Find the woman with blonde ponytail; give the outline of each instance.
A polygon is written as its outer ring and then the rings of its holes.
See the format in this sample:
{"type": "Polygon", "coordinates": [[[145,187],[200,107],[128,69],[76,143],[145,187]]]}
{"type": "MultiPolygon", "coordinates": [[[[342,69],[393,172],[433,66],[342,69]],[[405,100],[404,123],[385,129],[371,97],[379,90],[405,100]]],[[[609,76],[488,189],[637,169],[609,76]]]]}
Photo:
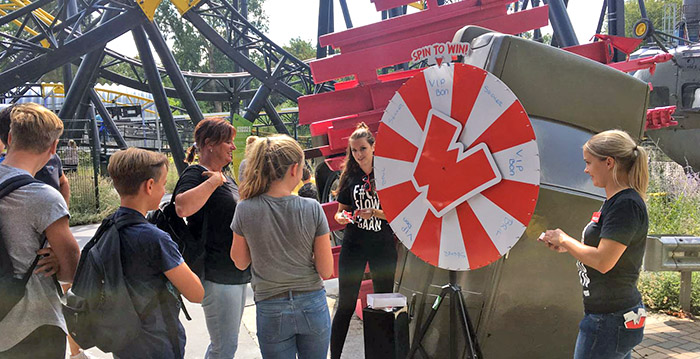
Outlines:
{"type": "Polygon", "coordinates": [[[578,260],[579,277],[582,283],[585,315],[580,324],[574,355],[574,359],[593,358],[607,359],[630,358],[632,349],[642,341],[646,314],[637,283],[644,253],[648,229],[648,215],[644,200],[649,181],[647,153],[625,131],[609,130],[594,136],[583,145],[583,157],[586,164],[584,171],[590,176],[594,185],[605,189],[606,199],[599,212],[593,213],[591,221],[584,229],[582,242],[574,239],[559,229],[545,231],[540,238],[550,249],[560,252],[568,252],[578,260]]]}
{"type": "Polygon", "coordinates": [[[280,135],[257,139],[251,146],[241,188],[242,202],[238,205],[231,226],[234,241],[229,255],[239,269],[244,269],[250,265],[252,272],[252,284],[256,306],[257,334],[263,358],[309,358],[327,358],[330,335],[330,318],[322,279],[329,278],[333,271],[333,261],[330,244],[329,227],[323,210],[316,200],[292,195],[292,191],[301,181],[304,165],[304,154],[298,143],[287,135],[280,135]]]}

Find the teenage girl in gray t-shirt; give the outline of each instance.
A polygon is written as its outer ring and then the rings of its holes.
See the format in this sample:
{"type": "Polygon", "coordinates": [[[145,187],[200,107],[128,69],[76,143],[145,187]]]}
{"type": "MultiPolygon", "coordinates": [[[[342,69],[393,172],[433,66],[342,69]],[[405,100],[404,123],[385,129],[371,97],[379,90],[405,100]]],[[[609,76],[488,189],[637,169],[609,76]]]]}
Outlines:
{"type": "Polygon", "coordinates": [[[304,163],[303,151],[297,142],[288,136],[280,135],[255,140],[246,158],[248,164],[239,190],[242,201],[238,204],[231,226],[234,234],[230,257],[241,271],[251,265],[252,283],[256,303],[257,333],[263,358],[293,357],[326,358],[330,339],[330,316],[321,279],[332,276],[333,266],[328,223],[321,207],[317,201],[292,195],[292,191],[301,180],[304,163]]]}

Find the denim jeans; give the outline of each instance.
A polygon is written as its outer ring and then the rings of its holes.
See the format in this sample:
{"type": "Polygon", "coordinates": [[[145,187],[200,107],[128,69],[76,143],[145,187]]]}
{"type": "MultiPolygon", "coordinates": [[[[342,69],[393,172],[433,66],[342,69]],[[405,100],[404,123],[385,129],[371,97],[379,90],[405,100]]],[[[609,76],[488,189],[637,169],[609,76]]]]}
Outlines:
{"type": "Polygon", "coordinates": [[[204,311],[207,328],[210,336],[210,343],[205,354],[205,359],[233,359],[238,345],[238,336],[243,312],[245,305],[247,284],[234,285],[214,283],[210,281],[204,280],[203,285],[205,293],[202,303],[202,307],[204,311]]]}
{"type": "Polygon", "coordinates": [[[638,314],[638,310],[645,308],[641,303],[640,305],[613,313],[595,314],[586,314],[580,323],[579,328],[579,332],[576,343],[574,359],[630,359],[632,349],[642,341],[643,337],[644,326],[634,329],[628,329],[625,325],[625,321],[624,314],[632,311],[638,314]]]}
{"type": "Polygon", "coordinates": [[[264,300],[256,303],[257,325],[257,334],[263,359],[293,359],[297,357],[301,359],[323,359],[327,358],[330,336],[330,316],[327,303],[325,289],[296,295],[285,298],[264,300]]]}

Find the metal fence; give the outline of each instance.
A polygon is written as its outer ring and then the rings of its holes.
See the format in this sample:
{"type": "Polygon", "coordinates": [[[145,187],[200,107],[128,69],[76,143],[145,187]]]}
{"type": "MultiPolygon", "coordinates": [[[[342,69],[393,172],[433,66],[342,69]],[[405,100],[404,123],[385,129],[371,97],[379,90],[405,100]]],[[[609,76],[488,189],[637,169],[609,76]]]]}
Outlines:
{"type": "Polygon", "coordinates": [[[71,191],[71,209],[80,210],[99,209],[99,187],[100,161],[100,143],[91,141],[91,132],[97,130],[95,122],[87,119],[76,119],[72,120],[64,120],[64,131],[59,140],[57,152],[63,163],[63,170],[70,183],[71,191]]]}

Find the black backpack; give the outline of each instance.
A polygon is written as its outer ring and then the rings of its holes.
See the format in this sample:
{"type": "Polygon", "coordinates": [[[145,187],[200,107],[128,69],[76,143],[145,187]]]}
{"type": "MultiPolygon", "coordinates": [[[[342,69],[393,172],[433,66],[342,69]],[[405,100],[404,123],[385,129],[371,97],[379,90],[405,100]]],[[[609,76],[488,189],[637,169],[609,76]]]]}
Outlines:
{"type": "MultiPolygon", "coordinates": [[[[83,249],[72,287],[66,294],[63,303],[63,312],[69,333],[80,346],[85,349],[95,346],[105,352],[114,352],[127,348],[132,341],[143,334],[141,318],[134,306],[125,281],[122,267],[120,243],[121,239],[120,229],[140,223],[148,223],[144,217],[125,215],[116,219],[111,215],[103,221],[96,233],[83,249]]],[[[177,338],[177,323],[166,323],[170,340],[176,355],[180,358],[177,338]]],[[[157,304],[162,301],[166,291],[165,286],[147,306],[141,315],[148,315],[157,304]]]]}
{"type": "MultiPolygon", "coordinates": [[[[1,231],[0,232],[0,294],[0,321],[4,319],[11,310],[24,296],[26,292],[26,285],[28,281],[35,269],[40,256],[36,256],[32,264],[26,273],[20,278],[15,277],[11,259],[1,231]]],[[[0,185],[0,199],[1,199],[15,190],[25,185],[32,183],[41,183],[29,175],[18,175],[4,181],[0,185]]],[[[41,248],[45,247],[46,238],[44,237],[41,248]]]]}
{"type": "MultiPolygon", "coordinates": [[[[202,279],[204,275],[204,269],[205,249],[208,221],[208,216],[204,216],[202,231],[202,238],[196,238],[191,232],[184,220],[177,215],[175,207],[175,195],[180,185],[180,179],[178,181],[170,201],[161,203],[160,208],[154,211],[149,212],[146,218],[149,222],[170,235],[173,240],[178,246],[179,250],[190,269],[202,279]]],[[[194,166],[190,166],[181,174],[181,178],[187,170],[194,168],[194,166]]]]}

